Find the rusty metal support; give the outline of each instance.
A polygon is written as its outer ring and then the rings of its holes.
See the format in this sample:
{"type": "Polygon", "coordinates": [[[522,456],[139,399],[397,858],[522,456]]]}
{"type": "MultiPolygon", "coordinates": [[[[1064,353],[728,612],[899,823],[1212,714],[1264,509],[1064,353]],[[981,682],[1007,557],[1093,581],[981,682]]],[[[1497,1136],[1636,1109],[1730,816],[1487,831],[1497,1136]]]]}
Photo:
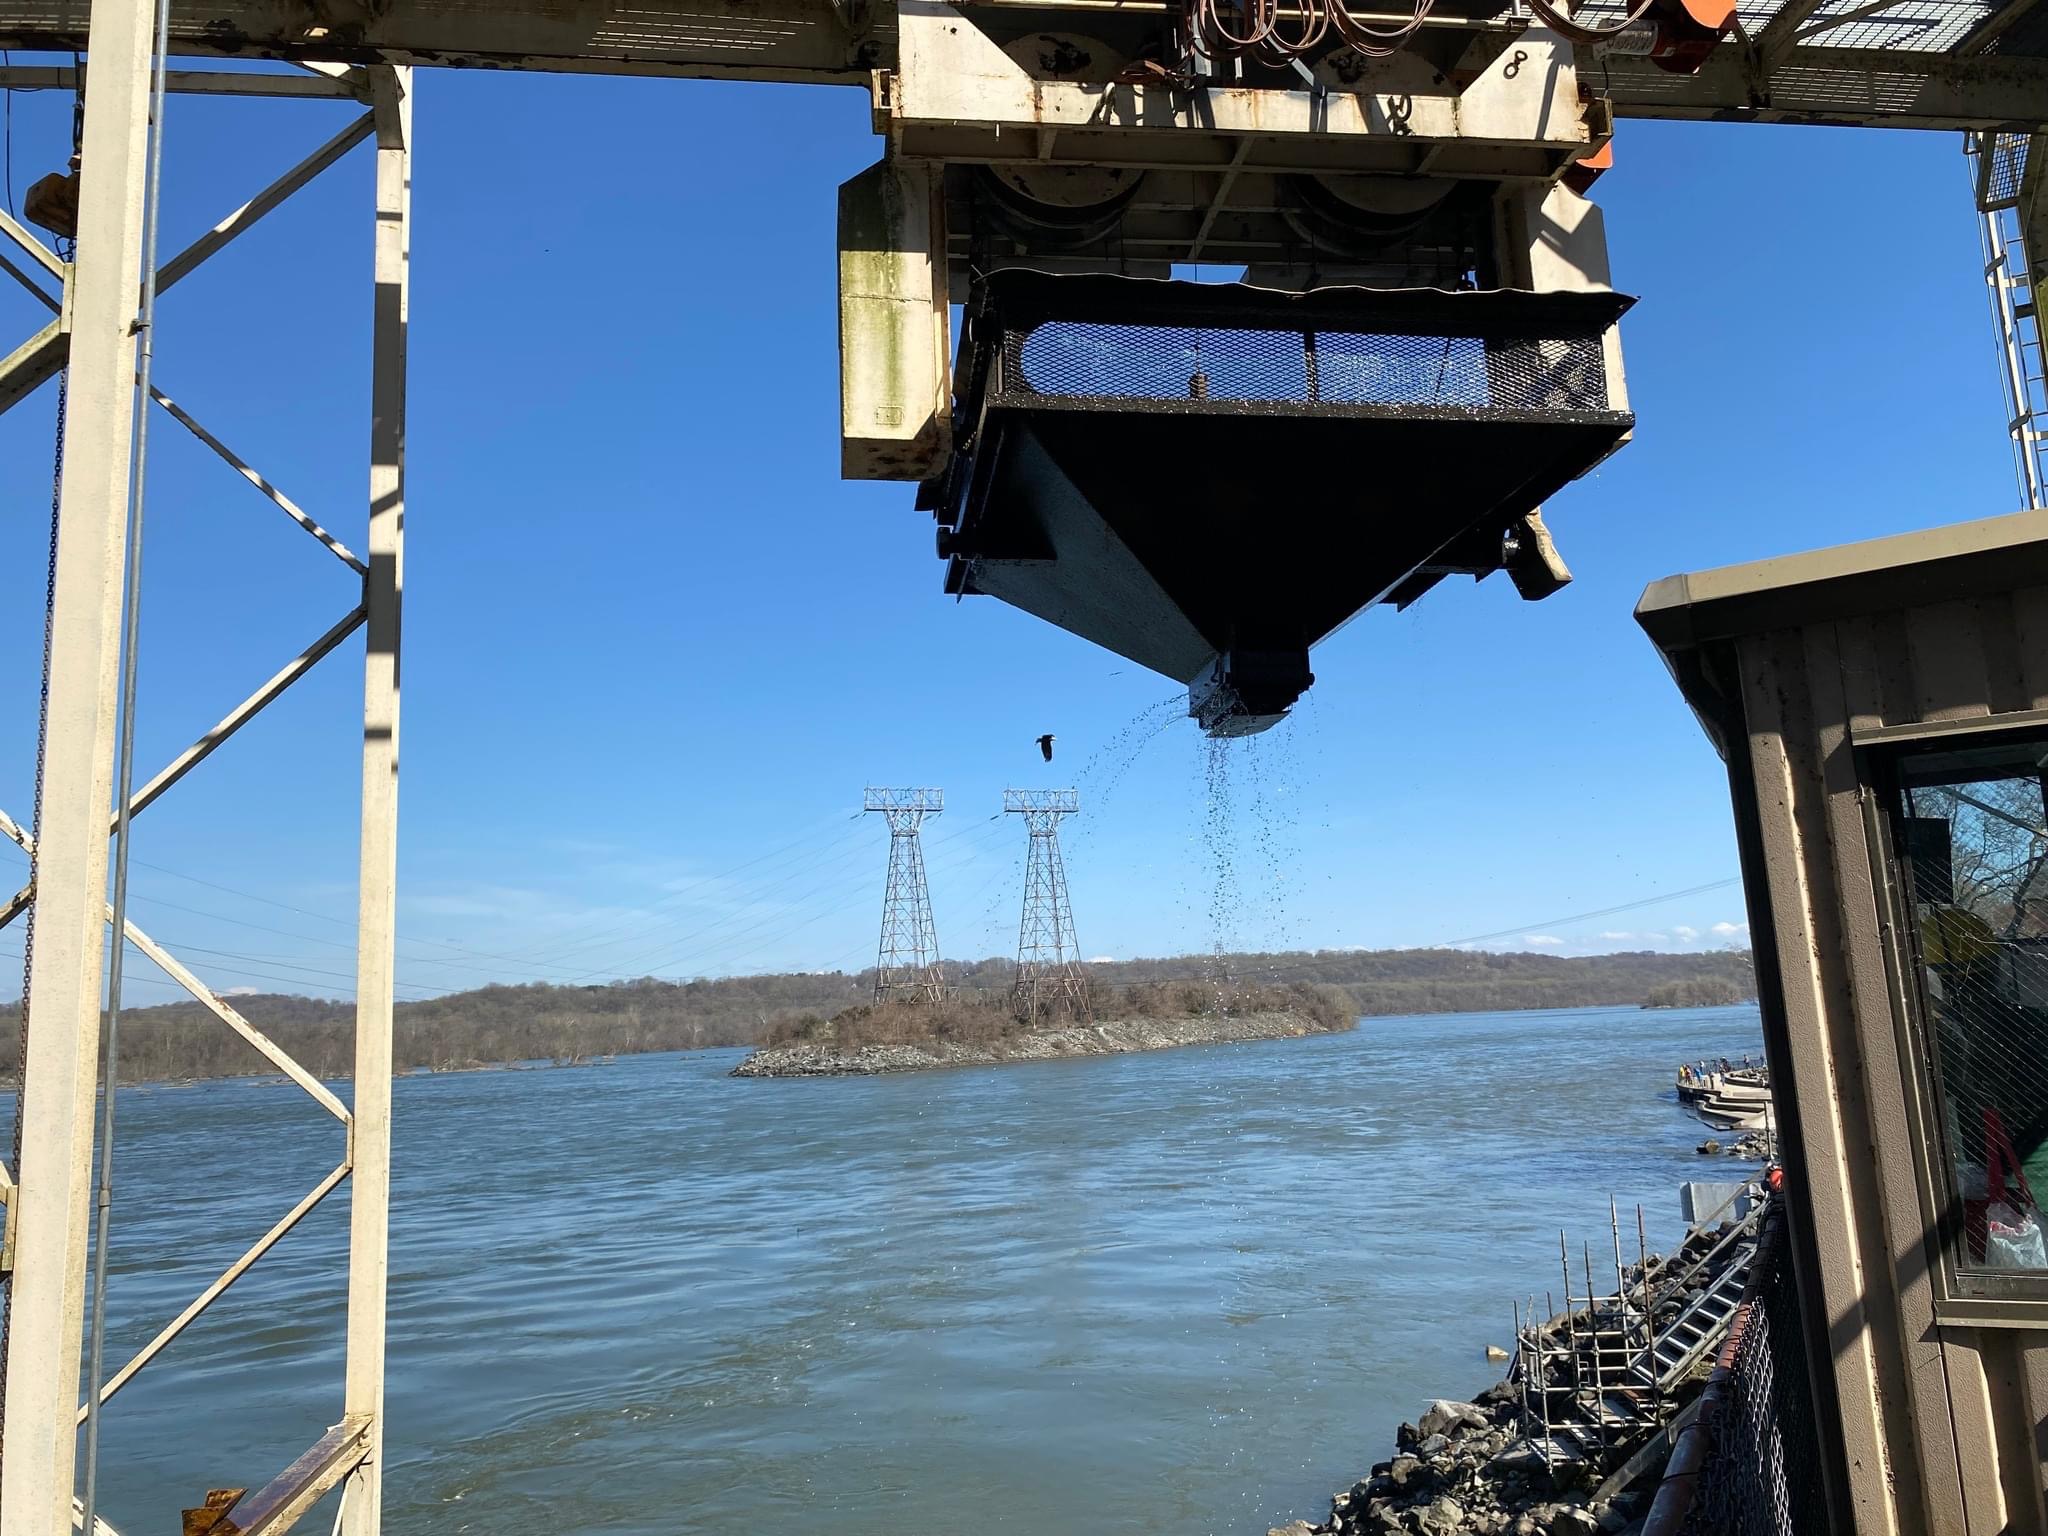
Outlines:
{"type": "Polygon", "coordinates": [[[186,1536],[282,1536],[330,1490],[362,1465],[374,1444],[374,1426],[366,1416],[348,1415],[274,1479],[251,1496],[238,1489],[211,1489],[203,1507],[183,1511],[186,1536]]]}

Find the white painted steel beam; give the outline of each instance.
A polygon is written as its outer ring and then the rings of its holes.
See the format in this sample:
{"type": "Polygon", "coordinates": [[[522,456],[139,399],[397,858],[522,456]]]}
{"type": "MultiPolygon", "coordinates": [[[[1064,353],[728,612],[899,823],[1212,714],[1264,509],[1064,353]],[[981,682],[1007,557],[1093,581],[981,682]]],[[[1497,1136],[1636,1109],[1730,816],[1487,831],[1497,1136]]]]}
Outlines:
{"type": "MultiPolygon", "coordinates": [[[[345,1159],[225,1270],[104,1384],[99,1395],[102,1405],[108,1402],[201,1314],[331,1193],[350,1172],[350,1164],[345,1159]]],[[[80,1404],[75,1419],[82,1424],[88,1413],[88,1404],[80,1404]]]]}
{"type": "MultiPolygon", "coordinates": [[[[866,4],[835,5],[834,0],[640,0],[630,7],[607,0],[523,0],[491,5],[348,4],[341,8],[276,3],[270,0],[172,0],[172,39],[177,53],[356,64],[388,63],[859,84],[870,66],[882,61],[886,40],[866,4]]],[[[5,0],[0,5],[0,48],[67,52],[83,44],[83,4],[78,0],[5,0]]]]}
{"type": "Polygon", "coordinates": [[[1826,4],[1828,0],[1787,0],[1766,24],[1757,38],[1757,53],[1767,68],[1777,63],[1796,46],[1802,26],[1826,4]]]}
{"type": "Polygon", "coordinates": [[[159,268],[158,292],[169,289],[217,252],[244,233],[318,175],[340,160],[352,148],[370,137],[373,126],[371,112],[360,115],[305,158],[159,268]]]}
{"type": "MultiPolygon", "coordinates": [[[[260,98],[329,99],[342,100],[359,99],[359,89],[349,84],[356,72],[345,69],[333,76],[251,71],[168,71],[165,88],[172,94],[200,94],[260,98]]],[[[75,88],[78,73],[68,66],[12,66],[0,67],[0,89],[69,91],[75,88]]]]}
{"type": "Polygon", "coordinates": [[[101,1008],[121,600],[135,402],[136,318],[141,266],[152,8],[147,0],[95,0],[91,7],[92,83],[84,106],[80,227],[71,293],[71,383],[60,492],[64,513],[57,553],[35,942],[28,980],[29,1027],[19,1103],[23,1138],[4,1406],[5,1476],[0,1478],[0,1528],[10,1536],[55,1536],[70,1529],[76,1456],[75,1409],[84,1320],[86,1247],[101,1008]]]}
{"type": "MultiPolygon", "coordinates": [[[[0,233],[16,246],[61,285],[65,277],[65,264],[45,243],[4,209],[0,207],[0,233]]],[[[0,86],[4,86],[4,79],[0,79],[0,86]]]]}
{"type": "Polygon", "coordinates": [[[936,472],[950,449],[950,345],[942,168],[883,161],[841,185],[838,196],[838,231],[842,476],[850,479],[921,480],[936,472]]]}
{"type": "Polygon", "coordinates": [[[130,817],[139,814],[244,726],[365,622],[367,612],[360,606],[343,617],[201,737],[170,762],[133,795],[130,804],[130,817]]]}
{"type": "Polygon", "coordinates": [[[335,1095],[287,1052],[225,1002],[169,952],[130,921],[123,925],[127,939],[191,996],[258,1051],[277,1070],[286,1076],[346,1126],[351,1121],[350,1111],[335,1095]]]}
{"type": "Polygon", "coordinates": [[[1611,97],[1617,117],[1770,122],[1947,130],[2048,124],[2048,60],[1999,57],[1955,58],[1897,50],[1797,46],[1768,72],[1740,48],[1718,48],[1696,76],[1665,73],[1648,60],[1607,55],[1601,87],[1611,97]]]}
{"type": "Polygon", "coordinates": [[[364,604],[368,612],[364,694],[353,1159],[344,1411],[367,1424],[366,1454],[348,1475],[341,1528],[345,1536],[380,1536],[390,1161],[401,629],[405,507],[406,376],[409,314],[410,158],[413,113],[411,69],[378,69],[371,76],[377,130],[368,559],[364,604]]]}
{"type": "MultiPolygon", "coordinates": [[[[323,25],[317,12],[264,0],[176,0],[172,9],[176,52],[363,65],[374,62],[867,85],[874,69],[893,69],[899,61],[889,6],[802,0],[650,0],[628,11],[605,0],[531,0],[484,8],[392,2],[352,12],[345,42],[323,25]]],[[[1795,33],[1820,7],[1793,0],[1766,29],[1757,51],[1737,39],[1720,46],[1698,77],[1671,76],[1643,59],[1605,56],[1602,84],[1620,116],[1839,123],[1951,130],[1999,125],[2048,126],[2048,94],[2026,87],[2045,62],[1984,57],[1979,50],[1994,28],[2022,14],[2023,4],[2010,5],[1951,55],[1895,50],[1850,50],[1798,45],[1795,33]],[[1782,67],[1790,76],[1765,92],[1760,82],[1782,67]]],[[[0,48],[69,51],[84,44],[83,0],[0,0],[0,48]]],[[[1046,5],[1047,27],[1060,25],[1061,7],[1046,5]]]]}
{"type": "Polygon", "coordinates": [[[1039,78],[945,0],[898,0],[899,67],[875,96],[875,123],[900,158],[958,163],[1079,165],[1287,172],[1418,172],[1427,156],[1431,175],[1547,180],[1602,141],[1604,121],[1581,104],[1571,48],[1553,34],[1533,27],[1463,87],[1381,94],[1214,86],[1197,93],[1162,85],[1104,84],[1039,78]]]}
{"type": "Polygon", "coordinates": [[[61,318],[52,320],[33,336],[0,360],[0,414],[18,403],[62,371],[69,346],[69,334],[61,318]]]}
{"type": "MultiPolygon", "coordinates": [[[[128,941],[166,972],[178,985],[258,1050],[278,1071],[285,1074],[346,1126],[352,1120],[348,1108],[291,1056],[233,1009],[131,920],[125,920],[124,931],[128,941]]],[[[37,849],[34,838],[9,816],[0,811],[0,834],[12,840],[33,858],[37,849]]],[[[105,913],[109,925],[114,918],[110,902],[105,913]]]]}
{"type": "Polygon", "coordinates": [[[4,271],[31,295],[53,313],[61,313],[61,297],[52,294],[35,278],[12,259],[4,249],[0,249],[0,271],[4,271]]]}
{"type": "MultiPolygon", "coordinates": [[[[370,136],[373,130],[373,115],[366,111],[158,269],[158,295],[172,288],[370,136]]],[[[68,340],[62,315],[0,361],[0,414],[5,412],[63,369],[68,340]]],[[[56,259],[28,232],[0,224],[0,230],[46,266],[56,259]]],[[[52,269],[61,281],[64,266],[58,261],[52,269]]],[[[317,82],[317,76],[288,77],[317,82]]]]}
{"type": "Polygon", "coordinates": [[[246,479],[262,494],[358,575],[367,576],[368,567],[333,535],[178,404],[153,385],[151,398],[203,444],[246,479]]]}

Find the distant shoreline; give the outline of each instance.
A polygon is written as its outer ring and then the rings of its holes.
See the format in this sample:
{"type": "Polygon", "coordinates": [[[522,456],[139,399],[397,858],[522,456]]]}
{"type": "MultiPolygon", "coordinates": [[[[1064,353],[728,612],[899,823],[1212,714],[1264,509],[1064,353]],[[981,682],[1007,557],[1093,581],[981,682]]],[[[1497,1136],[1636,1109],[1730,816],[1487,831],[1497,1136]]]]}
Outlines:
{"type": "MultiPolygon", "coordinates": [[[[395,1074],[401,1077],[449,1077],[475,1071],[537,1071],[558,1065],[597,1065],[606,1059],[707,1051],[746,1051],[749,1042],[717,1038],[682,1041],[659,1037],[659,1032],[641,1032],[641,1038],[603,1038],[571,1062],[552,1059],[543,1051],[522,1051],[517,1041],[503,1057],[472,1057],[437,1063],[402,1063],[395,1074]]],[[[239,1081],[290,1081],[263,1061],[249,1061],[247,1066],[207,1060],[206,1069],[173,1069],[169,1071],[122,1071],[122,1087],[198,1087],[203,1083],[235,1083],[239,1081]]],[[[287,1024],[283,1028],[251,1007],[258,1026],[267,1026],[277,1040],[324,1083],[347,1083],[354,1049],[352,1034],[337,1026],[326,1042],[326,1051],[307,1051],[307,1041],[287,1024]]],[[[1593,1001],[1589,1004],[1546,1004],[1516,1008],[1423,1008],[1401,1015],[1367,1008],[1358,1011],[1358,1020],[1375,1024],[1403,1018],[1440,1018],[1454,1014],[1583,1014],[1593,1012],[1693,1012],[1685,1008],[1662,1010],[1637,1001],[1593,1001]]],[[[1290,1038],[1290,1031],[1276,1034],[1222,1034],[1184,1040],[1165,1040],[1154,1047],[1097,1047],[1075,1051],[1054,1051],[1045,1057],[1022,1056],[1027,1062],[1062,1055],[1113,1055],[1118,1051],[1155,1051],[1179,1044],[1222,1044],[1234,1038],[1290,1038]]],[[[917,1061],[896,1067],[883,1067],[883,1071],[914,1071],[956,1065],[990,1065],[1013,1057],[976,1059],[963,1052],[958,1059],[917,1061]]],[[[239,1051],[249,1051],[209,1015],[192,1022],[209,1037],[219,1033],[221,1045],[239,1051]]],[[[21,1090],[10,1060],[0,1075],[0,1094],[11,1096],[21,1090]]],[[[168,1014],[169,1010],[140,1010],[138,1031],[153,1023],[152,1014],[168,1014]]],[[[852,1075],[878,1069],[850,1067],[839,1073],[802,1073],[806,1075],[852,1075]]],[[[1745,997],[1728,1008],[1755,1008],[1754,997],[1745,997]]],[[[1154,1029],[1175,1025],[1179,1020],[1150,1020],[1154,1029]]],[[[579,1020],[562,1033],[584,1034],[579,1020]]],[[[747,1075],[800,1075],[786,1071],[758,1073],[747,1075]]],[[[125,1016],[122,1030],[132,1021],[125,1016]]],[[[172,1050],[172,1060],[183,1054],[172,1050]]]]}
{"type": "Polygon", "coordinates": [[[1357,1027],[1357,1019],[1333,1029],[1301,1013],[1261,1012],[1249,1014],[1115,1020],[1030,1031],[987,1042],[964,1043],[938,1040],[916,1044],[874,1044],[845,1048],[826,1042],[755,1048],[729,1075],[742,1078],[782,1078],[859,1076],[1154,1051],[1188,1046],[1299,1038],[1348,1032],[1357,1027]]]}

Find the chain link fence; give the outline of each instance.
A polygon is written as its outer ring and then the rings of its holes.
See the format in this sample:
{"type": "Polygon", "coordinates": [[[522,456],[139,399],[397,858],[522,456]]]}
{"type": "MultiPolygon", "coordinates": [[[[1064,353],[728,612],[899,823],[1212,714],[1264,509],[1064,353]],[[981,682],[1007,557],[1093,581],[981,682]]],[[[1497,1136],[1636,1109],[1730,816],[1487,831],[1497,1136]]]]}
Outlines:
{"type": "Polygon", "coordinates": [[[1700,1402],[1697,1419],[1681,1433],[1663,1485],[1645,1523],[1645,1536],[1824,1536],[1828,1528],[1822,1481],[1822,1453],[1804,1342],[1801,1306],[1783,1229],[1783,1210],[1774,1208],[1766,1215],[1744,1299],[1700,1402]]]}

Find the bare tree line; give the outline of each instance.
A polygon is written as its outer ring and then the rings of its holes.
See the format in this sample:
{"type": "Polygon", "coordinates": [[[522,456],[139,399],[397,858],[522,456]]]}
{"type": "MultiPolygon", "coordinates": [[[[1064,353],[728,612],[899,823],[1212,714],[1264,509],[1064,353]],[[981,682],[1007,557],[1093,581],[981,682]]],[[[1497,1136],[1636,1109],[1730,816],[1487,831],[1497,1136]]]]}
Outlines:
{"type": "MultiPolygon", "coordinates": [[[[393,1055],[400,1070],[437,1070],[526,1061],[573,1061],[610,1055],[752,1044],[806,1016],[829,1018],[869,1001],[873,972],[779,973],[683,982],[645,978],[591,986],[495,985],[397,1006],[393,1055]]],[[[1356,1014],[1385,1015],[1642,1004],[1666,984],[1716,981],[1712,999],[1754,995],[1746,953],[1685,955],[1642,953],[1581,957],[1399,949],[1184,956],[1093,964],[1091,981],[1110,988],[1196,980],[1211,988],[1222,978],[1252,986],[1301,983],[1336,988],[1356,1014]]],[[[199,1004],[183,1002],[123,1012],[122,1079],[169,1080],[267,1073],[267,1063],[199,1004]]],[[[234,1006],[322,1078],[346,1077],[353,1060],[353,1005],[289,994],[233,998],[234,1006]]],[[[1006,995],[1015,970],[1008,958],[947,963],[949,983],[965,997],[1006,995]]],[[[19,1067],[16,1030],[0,1027],[0,1075],[12,1080],[19,1067]]]]}

